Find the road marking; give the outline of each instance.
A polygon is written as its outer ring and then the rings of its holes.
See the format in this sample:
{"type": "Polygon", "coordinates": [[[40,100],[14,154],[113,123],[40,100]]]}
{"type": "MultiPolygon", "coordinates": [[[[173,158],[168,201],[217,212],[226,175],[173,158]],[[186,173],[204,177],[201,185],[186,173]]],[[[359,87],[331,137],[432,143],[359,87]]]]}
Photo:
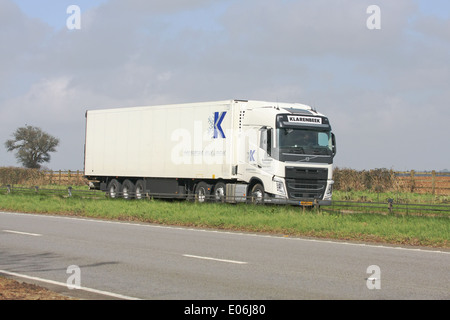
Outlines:
{"type": "Polygon", "coordinates": [[[191,255],[184,254],[183,256],[189,258],[193,258],[197,259],[208,260],[222,262],[230,263],[235,264],[248,264],[248,262],[237,261],[231,260],[220,259],[208,257],[199,256],[191,255]]]}
{"type": "Polygon", "coordinates": [[[23,232],[8,230],[3,230],[3,232],[15,234],[24,235],[32,236],[37,237],[41,237],[42,235],[43,234],[39,234],[23,232]]]}
{"type": "MultiPolygon", "coordinates": [[[[2,270],[0,270],[0,274],[4,274],[9,276],[16,277],[29,280],[36,281],[64,287],[68,289],[67,283],[64,283],[56,281],[41,278],[29,276],[2,270]]],[[[115,293],[94,289],[85,287],[81,287],[75,290],[78,291],[84,291],[88,292],[102,295],[125,300],[142,300],[140,299],[115,293]]]]}

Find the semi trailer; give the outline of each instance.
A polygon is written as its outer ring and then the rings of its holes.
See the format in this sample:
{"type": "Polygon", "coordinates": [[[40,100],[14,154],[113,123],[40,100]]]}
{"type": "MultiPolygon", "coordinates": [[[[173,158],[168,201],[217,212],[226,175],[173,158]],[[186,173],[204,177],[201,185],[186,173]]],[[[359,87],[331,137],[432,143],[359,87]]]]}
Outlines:
{"type": "Polygon", "coordinates": [[[208,201],[294,204],[302,206],[329,205],[332,199],[333,175],[333,160],[336,154],[336,140],[328,118],[309,106],[301,104],[242,100],[228,100],[224,101],[109,109],[105,110],[87,110],[86,115],[86,129],[84,174],[91,182],[92,187],[106,192],[111,198],[140,199],[147,197],[157,198],[194,199],[200,202],[208,201]]]}

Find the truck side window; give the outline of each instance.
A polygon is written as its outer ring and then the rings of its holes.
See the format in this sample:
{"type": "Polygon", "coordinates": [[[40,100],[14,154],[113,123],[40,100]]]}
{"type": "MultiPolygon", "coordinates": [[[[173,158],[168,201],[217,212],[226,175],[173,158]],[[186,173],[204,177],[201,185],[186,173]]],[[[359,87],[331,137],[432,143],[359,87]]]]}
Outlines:
{"type": "Polygon", "coordinates": [[[272,129],[267,129],[265,128],[261,130],[260,143],[260,148],[267,152],[268,156],[271,156],[272,142],[272,129]]]}

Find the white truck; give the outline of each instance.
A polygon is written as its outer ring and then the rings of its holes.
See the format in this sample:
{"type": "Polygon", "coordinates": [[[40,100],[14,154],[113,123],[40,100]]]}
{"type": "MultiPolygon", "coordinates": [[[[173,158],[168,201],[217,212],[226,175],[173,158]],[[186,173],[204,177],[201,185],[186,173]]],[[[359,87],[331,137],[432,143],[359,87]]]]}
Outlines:
{"type": "Polygon", "coordinates": [[[122,197],[126,199],[152,197],[195,199],[200,202],[207,201],[269,203],[291,204],[303,206],[329,205],[332,199],[333,173],[333,160],[336,153],[336,142],[328,118],[308,106],[301,104],[240,100],[97,110],[86,111],[85,174],[93,187],[106,192],[111,198],[122,197]]]}

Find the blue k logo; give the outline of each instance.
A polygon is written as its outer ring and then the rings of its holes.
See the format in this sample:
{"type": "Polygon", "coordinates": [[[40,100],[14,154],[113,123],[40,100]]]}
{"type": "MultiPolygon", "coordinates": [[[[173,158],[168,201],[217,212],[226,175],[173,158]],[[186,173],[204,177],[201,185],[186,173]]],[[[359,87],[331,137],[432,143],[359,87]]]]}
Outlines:
{"type": "Polygon", "coordinates": [[[228,112],[221,112],[223,113],[215,112],[214,119],[214,139],[218,139],[219,137],[219,136],[224,139],[226,138],[225,134],[221,126],[222,126],[222,123],[227,113],[228,112]]]}
{"type": "Polygon", "coordinates": [[[256,161],[255,158],[256,150],[250,150],[249,157],[250,159],[249,160],[250,162],[254,162],[256,161]]]}

